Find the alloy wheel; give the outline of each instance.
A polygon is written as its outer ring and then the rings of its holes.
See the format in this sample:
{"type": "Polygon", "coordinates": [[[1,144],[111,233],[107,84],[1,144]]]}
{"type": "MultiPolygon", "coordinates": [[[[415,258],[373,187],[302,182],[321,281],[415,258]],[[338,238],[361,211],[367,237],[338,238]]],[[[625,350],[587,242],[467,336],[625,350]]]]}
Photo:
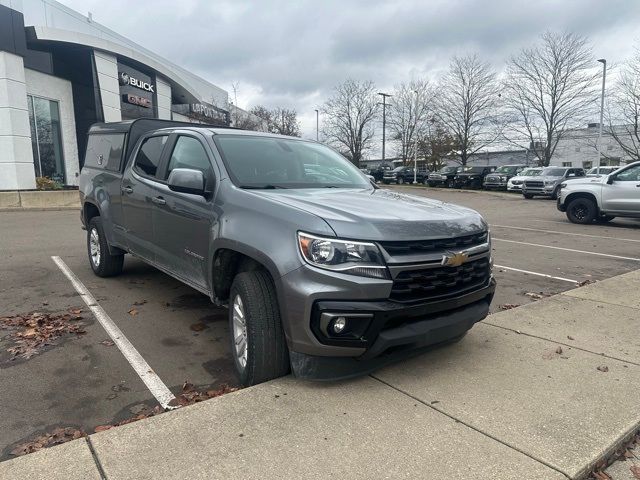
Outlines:
{"type": "Polygon", "coordinates": [[[100,266],[101,256],[101,252],[100,241],[98,232],[96,228],[92,228],[90,235],[90,239],[89,243],[91,260],[93,264],[96,268],[100,266]]]}
{"type": "Polygon", "coordinates": [[[247,335],[246,316],[242,299],[240,295],[236,295],[233,301],[233,311],[232,315],[233,325],[233,336],[236,359],[239,365],[243,370],[246,366],[248,353],[247,344],[247,335]]]}

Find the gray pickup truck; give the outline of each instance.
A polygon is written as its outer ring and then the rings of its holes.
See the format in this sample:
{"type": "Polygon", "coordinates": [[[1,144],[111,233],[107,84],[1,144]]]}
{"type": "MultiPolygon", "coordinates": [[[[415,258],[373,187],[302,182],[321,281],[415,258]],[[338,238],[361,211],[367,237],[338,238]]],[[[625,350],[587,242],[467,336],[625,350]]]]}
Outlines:
{"type": "Polygon", "coordinates": [[[395,359],[433,345],[455,341],[486,316],[495,290],[488,225],[477,212],[463,207],[377,188],[352,164],[327,146],[295,138],[232,129],[149,119],[96,125],[90,128],[84,165],[80,174],[81,220],[86,230],[89,264],[97,276],[112,276],[121,273],[125,253],[137,257],[210,297],[215,304],[228,306],[230,345],[240,382],[247,386],[293,372],[299,378],[336,379],[364,373],[395,359]]]}

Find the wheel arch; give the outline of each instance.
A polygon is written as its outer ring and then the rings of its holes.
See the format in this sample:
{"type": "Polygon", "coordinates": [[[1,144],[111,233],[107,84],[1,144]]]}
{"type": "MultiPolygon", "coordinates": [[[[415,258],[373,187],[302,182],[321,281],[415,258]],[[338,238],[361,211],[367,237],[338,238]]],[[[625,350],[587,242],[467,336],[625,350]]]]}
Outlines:
{"type": "Polygon", "coordinates": [[[565,206],[568,208],[569,204],[574,200],[578,198],[585,198],[593,201],[596,206],[597,213],[600,214],[600,205],[598,201],[597,196],[591,192],[578,191],[580,192],[573,192],[567,195],[564,201],[565,206]]]}

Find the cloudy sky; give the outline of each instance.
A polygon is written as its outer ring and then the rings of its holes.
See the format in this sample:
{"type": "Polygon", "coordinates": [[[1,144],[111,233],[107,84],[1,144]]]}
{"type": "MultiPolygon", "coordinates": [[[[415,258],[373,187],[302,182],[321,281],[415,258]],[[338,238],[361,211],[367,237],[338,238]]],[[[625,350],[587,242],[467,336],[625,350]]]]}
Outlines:
{"type": "Polygon", "coordinates": [[[263,0],[259,1],[173,0],[60,0],[66,5],[84,14],[91,11],[95,20],[231,92],[233,83],[237,85],[238,105],[247,109],[257,104],[295,108],[301,118],[304,136],[315,136],[315,110],[330,94],[333,86],[349,77],[374,81],[381,90],[388,90],[400,82],[419,76],[434,78],[445,68],[451,55],[476,52],[500,70],[511,53],[531,43],[546,29],[574,32],[589,36],[596,58],[606,57],[609,62],[620,62],[630,55],[640,40],[640,0],[406,0],[382,2],[370,0],[263,0]]]}

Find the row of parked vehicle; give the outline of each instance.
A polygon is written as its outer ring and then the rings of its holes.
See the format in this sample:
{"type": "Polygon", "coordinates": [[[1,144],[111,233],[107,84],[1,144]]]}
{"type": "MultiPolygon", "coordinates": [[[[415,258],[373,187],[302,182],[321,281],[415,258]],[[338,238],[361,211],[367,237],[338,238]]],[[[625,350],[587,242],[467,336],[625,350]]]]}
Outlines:
{"type": "Polygon", "coordinates": [[[562,183],[569,179],[602,175],[606,175],[615,171],[618,167],[603,166],[598,169],[594,168],[586,172],[583,168],[560,167],[532,167],[517,164],[498,166],[447,166],[436,172],[422,171],[414,171],[414,167],[404,166],[393,168],[389,166],[382,166],[370,171],[366,171],[374,181],[386,184],[407,184],[416,182],[433,187],[462,188],[511,191],[522,193],[525,198],[530,199],[536,196],[541,196],[556,199],[562,183]]]}

